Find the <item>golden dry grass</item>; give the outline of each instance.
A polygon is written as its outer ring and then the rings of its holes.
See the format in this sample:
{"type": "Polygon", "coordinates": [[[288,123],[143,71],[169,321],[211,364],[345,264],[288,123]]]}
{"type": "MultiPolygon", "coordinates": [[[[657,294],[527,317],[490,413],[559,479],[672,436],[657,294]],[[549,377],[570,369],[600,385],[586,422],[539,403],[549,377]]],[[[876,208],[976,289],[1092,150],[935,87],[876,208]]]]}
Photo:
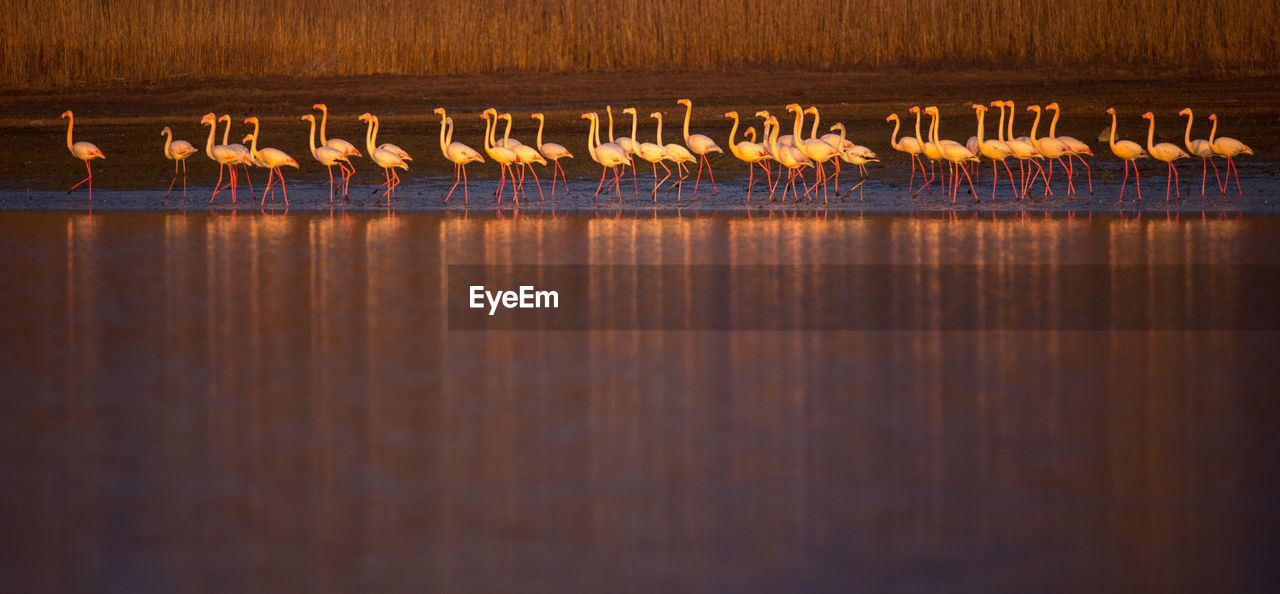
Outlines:
{"type": "Polygon", "coordinates": [[[608,69],[709,69],[748,65],[775,65],[822,69],[885,67],[1049,67],[1074,65],[1144,67],[1222,72],[1240,69],[1274,71],[1280,63],[1280,13],[1273,2],[1126,0],[1060,2],[1028,1],[891,0],[780,2],[773,0],[619,0],[606,5],[589,0],[477,2],[473,0],[406,1],[266,0],[259,2],[216,3],[205,0],[9,0],[10,18],[0,20],[0,84],[10,87],[76,85],[115,80],[139,81],[174,77],[355,74],[385,73],[436,74],[522,70],[561,71],[608,69]]]}

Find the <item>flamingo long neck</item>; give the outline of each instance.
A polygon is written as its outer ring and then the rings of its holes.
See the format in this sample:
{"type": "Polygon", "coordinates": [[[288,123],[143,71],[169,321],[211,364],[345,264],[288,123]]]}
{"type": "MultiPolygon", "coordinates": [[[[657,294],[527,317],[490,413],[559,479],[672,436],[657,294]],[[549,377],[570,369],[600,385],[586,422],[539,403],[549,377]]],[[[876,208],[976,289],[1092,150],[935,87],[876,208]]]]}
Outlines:
{"type": "Polygon", "coordinates": [[[1149,153],[1152,153],[1154,147],[1153,143],[1154,131],[1154,118],[1153,116],[1149,118],[1150,122],[1147,143],[1147,148],[1149,153]]]}
{"type": "MultiPolygon", "coordinates": [[[[225,115],[218,120],[226,119],[226,126],[223,133],[222,142],[223,145],[228,145],[229,140],[229,136],[231,125],[231,119],[229,115],[225,115]]],[[[216,122],[215,127],[216,129],[216,122]]]]}
{"type": "Polygon", "coordinates": [[[817,139],[817,133],[819,125],[820,117],[819,113],[815,108],[813,111],[814,119],[811,130],[810,139],[817,139]]]}
{"type": "Polygon", "coordinates": [[[977,122],[978,126],[977,131],[977,135],[978,145],[981,146],[983,142],[984,138],[985,111],[981,110],[975,110],[977,113],[977,122]]]}
{"type": "Polygon", "coordinates": [[[938,133],[940,116],[937,110],[929,113],[931,118],[929,143],[930,142],[936,145],[938,144],[938,133]]]}
{"type": "Polygon", "coordinates": [[[662,142],[662,117],[660,112],[657,117],[656,141],[659,147],[663,147],[665,146],[662,142]]]}
{"type": "Polygon", "coordinates": [[[1037,145],[1036,131],[1037,131],[1038,124],[1041,118],[1041,109],[1035,109],[1035,119],[1034,119],[1030,134],[1030,139],[1033,145],[1037,145]]]}
{"type": "Polygon", "coordinates": [[[371,132],[371,143],[376,144],[376,137],[380,127],[379,119],[375,116],[371,116],[371,121],[373,125],[371,132]]]}
{"type": "Polygon", "coordinates": [[[736,132],[739,126],[739,118],[736,114],[732,117],[733,121],[729,138],[729,144],[731,151],[735,157],[741,158],[737,145],[735,141],[736,132]]]}
{"type": "Polygon", "coordinates": [[[916,118],[915,125],[915,136],[918,142],[922,147],[925,143],[921,135],[920,126],[921,128],[921,114],[918,109],[915,113],[916,118]]]}
{"type": "Polygon", "coordinates": [[[1218,124],[1216,116],[1212,121],[1213,122],[1210,135],[1208,141],[1210,145],[1212,145],[1216,134],[1216,129],[1218,124]]]}
{"type": "Polygon", "coordinates": [[[900,127],[900,119],[896,118],[893,118],[894,123],[894,127],[893,131],[891,135],[891,146],[896,149],[900,148],[899,141],[897,137],[900,127]]]}
{"type": "Polygon", "coordinates": [[[1016,105],[1011,101],[1006,103],[1009,108],[1008,129],[1007,139],[1012,140],[1016,138],[1013,131],[1014,129],[1014,119],[1016,111],[1016,105]]]}
{"type": "Polygon", "coordinates": [[[802,138],[801,134],[803,123],[803,111],[797,107],[796,112],[796,116],[793,125],[793,144],[799,148],[802,138]]]}
{"type": "Polygon", "coordinates": [[[1191,147],[1190,132],[1192,126],[1193,118],[1193,112],[1188,108],[1187,118],[1187,122],[1186,129],[1184,135],[1184,142],[1190,152],[1191,147]]]}
{"type": "Polygon", "coordinates": [[[595,118],[588,118],[588,152],[592,159],[598,161],[595,150],[594,141],[595,118]]]}
{"type": "Polygon", "coordinates": [[[322,104],[321,108],[322,114],[319,130],[321,145],[327,145],[326,131],[327,123],[327,106],[322,104]]]}
{"type": "Polygon", "coordinates": [[[251,154],[256,156],[258,152],[256,146],[260,127],[257,119],[254,119],[254,130],[251,150],[251,154]]]}
{"type": "Polygon", "coordinates": [[[1003,143],[1006,139],[1004,132],[1004,119],[1005,114],[1003,105],[1002,104],[999,106],[1000,110],[1000,114],[999,123],[997,129],[998,139],[1003,143]]]}
{"type": "Polygon", "coordinates": [[[210,129],[206,145],[206,155],[213,160],[213,148],[215,139],[216,127],[216,119],[208,124],[210,129]]]}
{"type": "Polygon", "coordinates": [[[68,149],[71,150],[73,146],[72,133],[73,126],[74,116],[69,114],[68,119],[67,139],[66,141],[68,149]]]}
{"type": "Polygon", "coordinates": [[[374,152],[374,120],[372,116],[367,120],[366,141],[366,148],[371,157],[374,152]]]}
{"type": "Polygon", "coordinates": [[[1114,153],[1115,147],[1116,128],[1117,122],[1117,116],[1113,110],[1111,114],[1112,122],[1109,138],[1109,145],[1114,153]]]}
{"type": "Polygon", "coordinates": [[[504,134],[504,146],[509,147],[509,135],[511,130],[512,124],[512,118],[506,118],[506,124],[504,134]]]}
{"type": "Polygon", "coordinates": [[[309,139],[309,143],[310,149],[313,155],[315,155],[317,150],[315,142],[316,123],[313,117],[309,119],[310,126],[309,139]]]}
{"type": "Polygon", "coordinates": [[[683,137],[687,146],[690,137],[689,130],[689,126],[691,114],[691,102],[686,102],[686,112],[683,124],[683,137]]]}
{"type": "Polygon", "coordinates": [[[166,137],[164,147],[164,154],[168,157],[172,158],[171,148],[172,136],[171,131],[166,128],[163,132],[166,137]]]}
{"type": "Polygon", "coordinates": [[[1049,138],[1056,138],[1056,124],[1060,116],[1060,108],[1055,108],[1054,111],[1055,112],[1050,124],[1049,138]]]}
{"type": "Polygon", "coordinates": [[[485,122],[485,126],[486,126],[482,141],[484,150],[492,156],[490,137],[490,123],[488,114],[482,114],[482,118],[485,122]]]}
{"type": "Polygon", "coordinates": [[[536,139],[537,146],[540,147],[542,146],[542,135],[545,122],[545,118],[539,117],[539,126],[536,139]]]}
{"type": "MultiPolygon", "coordinates": [[[[844,125],[841,123],[837,125],[840,133],[840,145],[837,149],[843,151],[845,140],[846,142],[846,130],[844,125]]],[[[815,125],[816,128],[816,122],[815,125]]]]}
{"type": "Polygon", "coordinates": [[[611,143],[615,141],[614,132],[614,122],[611,110],[611,105],[606,107],[609,124],[608,130],[611,143]]]}
{"type": "Polygon", "coordinates": [[[779,134],[780,126],[775,120],[771,120],[766,124],[771,124],[771,129],[768,135],[770,151],[775,155],[779,155],[777,142],[779,134]]]}
{"type": "MultiPolygon", "coordinates": [[[[441,117],[440,144],[442,153],[446,153],[446,148],[449,140],[446,135],[448,126],[447,123],[447,116],[442,112],[441,117]]],[[[449,131],[450,135],[451,131],[449,131]]]]}
{"type": "Polygon", "coordinates": [[[632,129],[631,138],[634,143],[637,136],[637,115],[633,107],[631,114],[632,124],[632,129]]]}

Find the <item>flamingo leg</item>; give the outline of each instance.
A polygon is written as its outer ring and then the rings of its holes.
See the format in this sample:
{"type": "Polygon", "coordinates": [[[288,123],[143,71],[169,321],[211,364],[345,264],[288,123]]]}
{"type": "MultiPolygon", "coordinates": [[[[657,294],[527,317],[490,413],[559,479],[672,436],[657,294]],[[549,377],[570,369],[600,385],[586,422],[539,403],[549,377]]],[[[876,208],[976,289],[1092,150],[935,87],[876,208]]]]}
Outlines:
{"type": "MultiPolygon", "coordinates": [[[[539,189],[540,201],[545,201],[545,197],[542,190],[536,171],[530,164],[529,167],[529,171],[533,176],[535,180],[535,186],[539,189]]],[[[554,177],[554,171],[553,174],[554,177]]]]}
{"type": "Polygon", "coordinates": [[[1075,154],[1076,158],[1086,167],[1088,182],[1089,191],[1092,196],[1093,193],[1091,174],[1091,168],[1081,155],[1075,154]]]}
{"type": "Polygon", "coordinates": [[[461,166],[463,179],[464,193],[464,204],[469,204],[469,194],[468,187],[469,183],[467,177],[465,166],[465,164],[461,166]]]}
{"type": "Polygon", "coordinates": [[[1058,162],[1062,165],[1064,169],[1068,169],[1067,176],[1068,174],[1068,184],[1069,186],[1068,191],[1069,195],[1076,194],[1073,184],[1072,177],[1072,173],[1070,169],[1067,164],[1063,162],[1060,156],[1056,158],[1058,162]]]}
{"type": "Polygon", "coordinates": [[[911,169],[909,183],[908,193],[910,193],[913,186],[915,169],[916,169],[916,162],[918,159],[918,155],[911,154],[911,169]]]}
{"type": "Polygon", "coordinates": [[[1137,200],[1141,201],[1142,199],[1140,183],[1140,173],[1135,161],[1132,162],[1135,176],[1135,182],[1137,187],[1139,199],[1137,200]]]}
{"type": "Polygon", "coordinates": [[[247,167],[247,164],[242,164],[246,178],[247,183],[248,183],[251,190],[251,196],[256,198],[256,194],[251,180],[251,176],[247,167]]]}
{"type": "Polygon", "coordinates": [[[260,206],[264,206],[267,196],[270,191],[273,180],[269,170],[268,181],[264,189],[264,193],[261,198],[260,206]]]}
{"type": "Polygon", "coordinates": [[[506,165],[500,165],[500,184],[495,194],[497,198],[499,206],[501,204],[502,192],[505,182],[506,171],[507,169],[506,165]]]}
{"type": "Polygon", "coordinates": [[[443,202],[447,204],[448,201],[454,191],[461,181],[461,165],[455,162],[455,182],[446,196],[443,202]]]}
{"type": "Polygon", "coordinates": [[[998,179],[998,167],[995,160],[992,159],[993,178],[992,195],[992,201],[995,202],[996,187],[998,179]]]}
{"type": "Polygon", "coordinates": [[[233,166],[227,166],[230,173],[231,182],[230,180],[233,196],[233,206],[236,202],[238,183],[238,176],[233,166]]]}
{"type": "Polygon", "coordinates": [[[1017,188],[1016,184],[1013,179],[1011,172],[1011,170],[1007,164],[1007,160],[1002,160],[1001,162],[1004,166],[1008,175],[1011,185],[1011,187],[1014,191],[1016,195],[1017,192],[1017,188]]]}
{"type": "Polygon", "coordinates": [[[1123,201],[1123,195],[1129,174],[1129,166],[1132,162],[1128,160],[1124,160],[1124,178],[1122,182],[1122,190],[1120,194],[1119,201],[1123,201]]]}
{"type": "Polygon", "coordinates": [[[333,198],[334,186],[334,182],[332,172],[332,166],[326,166],[330,182],[330,192],[329,201],[332,205],[333,198]]]}
{"type": "MultiPolygon", "coordinates": [[[[614,188],[617,192],[619,201],[620,204],[622,201],[622,194],[620,188],[620,181],[622,176],[619,173],[615,167],[614,171],[615,179],[614,188]]],[[[624,168],[623,175],[625,172],[624,168]]]]}
{"type": "Polygon", "coordinates": [[[513,190],[513,198],[516,205],[519,206],[519,194],[516,189],[515,180],[515,174],[514,170],[510,170],[510,166],[508,165],[509,174],[512,182],[513,190]]]}
{"type": "Polygon", "coordinates": [[[90,161],[85,160],[86,167],[89,172],[89,175],[76,184],[71,187],[66,193],[69,194],[80,186],[87,182],[91,183],[90,184],[90,195],[92,186],[91,181],[91,169],[89,169],[89,165],[90,161]]]}
{"type": "MultiPolygon", "coordinates": [[[[210,205],[213,202],[216,195],[220,190],[220,186],[222,182],[224,165],[220,163],[219,166],[219,179],[215,185],[215,189],[212,194],[209,201],[210,205]]],[[[234,175],[234,169],[232,169],[232,175],[234,175]]]]}
{"type": "Polygon", "coordinates": [[[608,169],[607,167],[602,167],[602,175],[597,188],[593,197],[593,201],[597,198],[603,186],[604,180],[607,173],[608,169]]]}
{"type": "Polygon", "coordinates": [[[1208,159],[1202,157],[1202,197],[1205,197],[1205,188],[1207,180],[1208,159]]]}
{"type": "Polygon", "coordinates": [[[630,163],[631,168],[633,173],[633,197],[638,197],[638,183],[636,177],[637,176],[634,155],[628,155],[630,163]]]}
{"type": "Polygon", "coordinates": [[[184,184],[183,188],[183,192],[184,200],[186,199],[186,171],[185,160],[182,161],[183,177],[184,184]]]}
{"type": "Polygon", "coordinates": [[[279,178],[283,196],[285,201],[286,207],[287,208],[289,204],[287,193],[287,187],[284,180],[282,172],[279,168],[276,168],[275,171],[278,178],[279,178]]]}
{"type": "Polygon", "coordinates": [[[1175,191],[1176,197],[1180,199],[1179,175],[1175,166],[1173,166],[1172,161],[1169,164],[1169,165],[1174,177],[1174,181],[1175,191]]]}
{"type": "MultiPolygon", "coordinates": [[[[977,202],[978,196],[972,178],[963,164],[958,165],[965,175],[966,179],[970,186],[971,192],[977,202]]],[[[957,175],[956,185],[958,190],[959,179],[957,175]]],[[[955,194],[953,192],[953,203],[955,194]]]]}
{"type": "Polygon", "coordinates": [[[747,202],[750,203],[751,194],[752,190],[753,182],[753,178],[755,165],[752,163],[749,167],[749,178],[748,189],[747,202]]]}
{"type": "Polygon", "coordinates": [[[1169,197],[1171,184],[1173,173],[1172,162],[1167,162],[1167,173],[1166,196],[1166,201],[1169,201],[1169,197]]]}
{"type": "MultiPolygon", "coordinates": [[[[1243,192],[1240,183],[1238,173],[1238,167],[1235,166],[1234,161],[1232,157],[1228,157],[1228,165],[1232,171],[1234,171],[1239,195],[1243,197],[1243,192]]],[[[90,189],[92,188],[92,184],[90,181],[90,189]]]]}

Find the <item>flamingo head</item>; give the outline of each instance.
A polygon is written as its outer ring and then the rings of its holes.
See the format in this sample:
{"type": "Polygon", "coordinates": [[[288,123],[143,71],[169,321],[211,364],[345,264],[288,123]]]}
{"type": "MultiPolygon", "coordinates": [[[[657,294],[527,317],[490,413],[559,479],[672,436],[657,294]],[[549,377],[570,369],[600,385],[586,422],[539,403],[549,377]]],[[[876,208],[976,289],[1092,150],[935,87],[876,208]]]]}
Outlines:
{"type": "Polygon", "coordinates": [[[803,110],[804,115],[805,114],[817,114],[819,110],[815,107],[817,106],[812,106],[803,110]]]}
{"type": "Polygon", "coordinates": [[[249,143],[254,139],[254,135],[252,134],[248,134],[242,139],[242,143],[249,143]]]}
{"type": "Polygon", "coordinates": [[[1187,115],[1191,115],[1192,113],[1191,109],[1189,108],[1184,108],[1178,112],[1179,117],[1180,116],[1187,115]]]}
{"type": "Polygon", "coordinates": [[[200,123],[203,125],[214,125],[216,121],[216,116],[212,113],[206,113],[202,118],[200,123]]]}
{"type": "Polygon", "coordinates": [[[1145,119],[1152,119],[1153,121],[1154,116],[1152,112],[1149,111],[1145,113],[1141,116],[1145,119]]]}
{"type": "Polygon", "coordinates": [[[1210,114],[1208,117],[1208,119],[1212,121],[1216,121],[1217,117],[1216,114],[1210,114]]]}
{"type": "Polygon", "coordinates": [[[632,107],[622,109],[622,113],[627,114],[631,114],[629,115],[635,116],[637,112],[636,108],[632,107]]]}
{"type": "Polygon", "coordinates": [[[832,131],[845,131],[845,127],[843,123],[837,123],[828,128],[832,131]]]}
{"type": "Polygon", "coordinates": [[[784,109],[788,111],[792,111],[801,112],[802,108],[796,103],[786,105],[784,109]]]}
{"type": "Polygon", "coordinates": [[[931,115],[936,115],[939,113],[939,109],[935,106],[929,106],[924,109],[924,113],[931,115]]]}
{"type": "Polygon", "coordinates": [[[492,115],[496,116],[498,114],[497,113],[496,109],[491,107],[487,109],[482,112],[482,115],[492,115]]]}
{"type": "Polygon", "coordinates": [[[296,160],[291,157],[287,160],[286,165],[293,167],[298,170],[299,166],[299,165],[296,160]]]}
{"type": "Polygon", "coordinates": [[[446,116],[446,112],[444,108],[440,107],[433,109],[433,113],[437,115],[446,116]]]}
{"type": "Polygon", "coordinates": [[[358,117],[359,121],[366,122],[370,121],[373,116],[369,113],[367,112],[358,117]]]}
{"type": "Polygon", "coordinates": [[[313,115],[311,114],[307,114],[302,116],[301,116],[300,120],[303,121],[309,121],[313,123],[315,119],[313,115]]]}
{"type": "Polygon", "coordinates": [[[972,104],[972,108],[979,113],[984,113],[988,110],[987,107],[980,104],[972,104]]]}
{"type": "Polygon", "coordinates": [[[231,120],[230,114],[226,114],[216,119],[219,122],[225,121],[229,123],[231,120]]]}
{"type": "Polygon", "coordinates": [[[594,120],[597,115],[593,112],[589,112],[587,113],[583,113],[580,115],[580,119],[594,120]]]}
{"type": "Polygon", "coordinates": [[[723,117],[736,119],[739,117],[736,111],[730,111],[725,113],[723,117]]]}
{"type": "Polygon", "coordinates": [[[1111,115],[1115,115],[1115,113],[1116,113],[1114,108],[1108,108],[1106,111],[1107,114],[1111,115]]]}
{"type": "Polygon", "coordinates": [[[767,112],[769,111],[762,110],[755,113],[755,117],[758,117],[763,118],[767,120],[770,116],[771,115],[767,112]]]}
{"type": "Polygon", "coordinates": [[[508,113],[504,113],[500,115],[497,118],[505,120],[509,122],[512,120],[512,116],[508,113]]]}
{"type": "Polygon", "coordinates": [[[678,104],[688,107],[691,107],[691,100],[687,98],[682,98],[677,101],[678,104]]]}
{"type": "Polygon", "coordinates": [[[325,104],[321,103],[317,103],[312,106],[313,111],[314,110],[319,110],[327,112],[327,107],[325,104]]]}
{"type": "Polygon", "coordinates": [[[898,121],[899,119],[898,115],[895,113],[886,117],[885,121],[888,122],[894,121],[898,121]]]}
{"type": "Polygon", "coordinates": [[[1055,102],[1049,104],[1043,109],[1047,110],[1060,111],[1060,106],[1055,102]]]}
{"type": "Polygon", "coordinates": [[[921,110],[919,106],[913,106],[908,109],[908,113],[916,114],[920,112],[921,110]]]}
{"type": "Polygon", "coordinates": [[[1004,106],[1012,109],[1016,106],[1015,105],[1014,101],[1010,100],[1006,100],[1004,101],[1003,102],[1004,106]]]}
{"type": "Polygon", "coordinates": [[[660,119],[663,115],[659,112],[654,112],[649,115],[650,118],[655,118],[660,119]]]}
{"type": "Polygon", "coordinates": [[[1037,113],[1037,114],[1041,112],[1041,107],[1037,105],[1031,105],[1026,107],[1026,111],[1033,111],[1037,113]]]}
{"type": "Polygon", "coordinates": [[[532,119],[536,119],[540,121],[544,121],[545,118],[543,113],[534,113],[530,115],[531,120],[532,119]]]}
{"type": "Polygon", "coordinates": [[[259,122],[258,118],[256,116],[253,116],[246,118],[243,123],[246,124],[258,124],[259,122]]]}
{"type": "Polygon", "coordinates": [[[992,107],[1004,107],[1005,105],[1003,101],[995,100],[997,101],[991,101],[989,105],[992,107]]]}
{"type": "Polygon", "coordinates": [[[163,136],[167,135],[171,135],[171,131],[170,127],[166,126],[161,132],[162,137],[163,136]]]}
{"type": "Polygon", "coordinates": [[[72,111],[68,110],[66,111],[65,111],[61,114],[60,119],[65,119],[73,116],[72,111]]]}

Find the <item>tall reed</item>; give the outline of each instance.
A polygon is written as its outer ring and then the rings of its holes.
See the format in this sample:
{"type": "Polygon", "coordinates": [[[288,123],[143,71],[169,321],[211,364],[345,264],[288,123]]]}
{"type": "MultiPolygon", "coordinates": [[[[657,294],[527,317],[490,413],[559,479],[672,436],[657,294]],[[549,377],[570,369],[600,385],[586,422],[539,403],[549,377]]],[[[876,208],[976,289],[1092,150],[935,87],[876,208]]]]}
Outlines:
{"type": "Polygon", "coordinates": [[[1280,13],[1273,2],[1126,0],[1026,1],[890,0],[779,2],[775,0],[619,0],[604,5],[593,0],[531,1],[436,0],[426,3],[407,0],[265,0],[258,2],[191,0],[9,0],[9,17],[0,21],[0,86],[19,87],[153,80],[177,76],[242,76],[394,73],[437,74],[523,70],[560,71],[603,69],[710,69],[755,65],[823,69],[893,67],[1067,67],[1080,65],[1150,67],[1214,71],[1244,69],[1275,71],[1280,63],[1280,13]]]}

